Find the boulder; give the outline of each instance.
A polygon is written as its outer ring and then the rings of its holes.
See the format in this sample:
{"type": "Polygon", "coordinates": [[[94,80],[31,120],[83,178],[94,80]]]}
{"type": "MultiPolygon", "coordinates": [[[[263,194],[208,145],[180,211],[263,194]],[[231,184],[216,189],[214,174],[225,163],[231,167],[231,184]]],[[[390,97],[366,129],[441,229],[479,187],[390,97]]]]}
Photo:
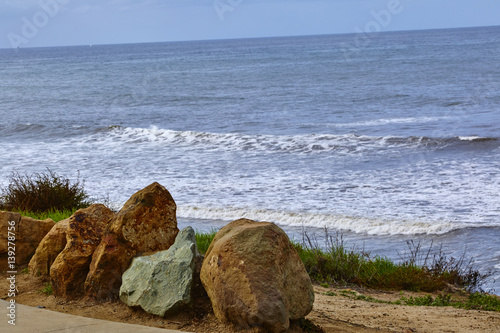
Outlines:
{"type": "Polygon", "coordinates": [[[134,258],[130,267],[122,276],[122,284],[120,290],[120,300],[129,306],[139,306],[149,313],[161,316],[173,312],[190,303],[195,271],[197,251],[195,233],[191,227],[187,227],[179,232],[174,243],[168,250],[159,252],[153,255],[134,258]]]}
{"type": "Polygon", "coordinates": [[[85,282],[85,294],[100,300],[118,298],[122,275],[129,266],[133,257],[137,255],[147,255],[168,249],[174,242],[178,232],[176,216],[176,205],[170,193],[159,183],[154,183],[135,194],[126,202],[124,206],[111,220],[100,242],[93,255],[90,266],[90,270],[85,282]]]}
{"type": "Polygon", "coordinates": [[[0,211],[0,240],[1,238],[0,247],[0,254],[6,254],[8,251],[8,238],[9,236],[17,238],[19,231],[19,223],[21,219],[21,215],[18,213],[4,211],[0,211]],[[11,234],[8,234],[10,230],[11,234]]]}
{"type": "Polygon", "coordinates": [[[314,293],[310,279],[301,260],[285,232],[274,224],[266,222],[257,222],[245,219],[241,219],[232,222],[218,232],[207,251],[201,270],[201,280],[212,303],[214,313],[221,322],[235,325],[243,329],[251,328],[258,332],[282,332],[287,330],[291,320],[304,317],[313,309],[314,293]]]}
{"type": "Polygon", "coordinates": [[[15,238],[15,266],[18,267],[21,265],[28,264],[31,258],[34,254],[40,242],[55,224],[53,220],[49,219],[43,220],[38,220],[28,217],[21,216],[19,213],[0,211],[0,254],[1,270],[12,270],[12,266],[8,265],[9,250],[12,250],[12,244],[8,244],[15,238]]]}
{"type": "Polygon", "coordinates": [[[34,276],[50,276],[50,268],[59,254],[65,247],[67,242],[66,237],[66,233],[69,226],[69,218],[55,224],[52,228],[42,240],[38,246],[34,255],[30,261],[28,266],[30,274],[34,276]]]}
{"type": "Polygon", "coordinates": [[[115,215],[110,209],[101,204],[94,204],[87,208],[76,211],[69,219],[69,223],[66,234],[66,245],[57,257],[50,268],[50,276],[55,295],[64,297],[75,296],[83,292],[84,283],[88,272],[93,253],[100,242],[103,233],[109,220],[115,215]]]}

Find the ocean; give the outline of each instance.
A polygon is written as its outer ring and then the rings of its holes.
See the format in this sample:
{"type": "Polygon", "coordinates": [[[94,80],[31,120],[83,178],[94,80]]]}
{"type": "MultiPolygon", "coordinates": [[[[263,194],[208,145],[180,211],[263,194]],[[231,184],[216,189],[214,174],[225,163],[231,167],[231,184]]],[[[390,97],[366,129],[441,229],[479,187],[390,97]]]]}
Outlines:
{"type": "Polygon", "coordinates": [[[135,192],[156,181],[165,186],[176,200],[180,227],[191,225],[201,231],[216,229],[239,217],[274,222],[299,241],[304,229],[322,244],[325,227],[332,236],[341,235],[346,245],[399,261],[408,251],[407,240],[442,249],[447,255],[458,258],[465,252],[482,272],[493,272],[484,288],[500,293],[500,27],[373,33],[362,38],[353,34],[271,38],[40,48],[0,49],[0,186],[6,186],[13,172],[28,174],[50,170],[73,180],[84,180],[87,191],[94,198],[108,201],[116,210],[135,192]]]}

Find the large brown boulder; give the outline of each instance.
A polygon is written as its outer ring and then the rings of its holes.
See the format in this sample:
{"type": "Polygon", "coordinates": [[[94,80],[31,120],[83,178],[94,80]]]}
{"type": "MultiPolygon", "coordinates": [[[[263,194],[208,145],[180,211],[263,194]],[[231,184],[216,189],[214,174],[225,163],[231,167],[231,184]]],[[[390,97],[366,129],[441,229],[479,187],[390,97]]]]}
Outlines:
{"type": "Polygon", "coordinates": [[[28,264],[31,258],[35,252],[40,242],[55,224],[53,220],[49,219],[43,220],[38,220],[28,217],[21,216],[19,213],[0,211],[0,270],[14,270],[12,266],[8,265],[9,250],[13,247],[8,243],[15,239],[15,261],[14,265],[17,267],[21,265],[28,264]]]}
{"type": "Polygon", "coordinates": [[[66,234],[67,243],[65,247],[59,254],[53,263],[50,269],[50,276],[55,295],[64,297],[75,296],[83,292],[84,283],[88,272],[93,253],[100,242],[103,233],[108,223],[114,214],[110,209],[101,204],[94,204],[87,208],[76,211],[69,219],[69,223],[66,234]]]}
{"type": "Polygon", "coordinates": [[[272,223],[264,222],[257,222],[245,219],[240,219],[229,224],[220,230],[216,235],[205,255],[201,271],[201,280],[211,300],[215,315],[222,322],[235,325],[241,328],[261,332],[282,332],[287,330],[290,324],[290,319],[298,319],[305,316],[312,310],[314,299],[314,294],[311,281],[300,258],[284,231],[272,223]]]}
{"type": "Polygon", "coordinates": [[[34,276],[49,276],[50,272],[50,268],[59,254],[65,247],[67,242],[66,235],[70,219],[68,218],[55,224],[52,228],[42,240],[38,246],[34,255],[30,261],[28,266],[30,274],[34,276]]]}
{"type": "Polygon", "coordinates": [[[85,282],[85,293],[99,300],[117,298],[121,284],[121,276],[130,265],[132,258],[137,255],[147,255],[168,249],[174,242],[178,232],[176,216],[176,205],[170,193],[161,185],[157,183],[153,183],[132,196],[110,222],[100,242],[93,255],[89,273],[85,282]]]}

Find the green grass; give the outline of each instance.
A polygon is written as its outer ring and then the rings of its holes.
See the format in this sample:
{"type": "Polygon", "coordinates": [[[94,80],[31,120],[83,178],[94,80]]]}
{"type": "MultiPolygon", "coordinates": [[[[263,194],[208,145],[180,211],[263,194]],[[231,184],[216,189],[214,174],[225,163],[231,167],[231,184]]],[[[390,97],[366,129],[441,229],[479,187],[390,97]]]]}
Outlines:
{"type": "Polygon", "coordinates": [[[323,250],[318,247],[308,247],[298,243],[293,243],[308,272],[312,279],[321,283],[330,283],[340,285],[352,284],[375,288],[406,290],[417,291],[429,291],[442,290],[446,285],[446,281],[442,275],[431,274],[426,268],[407,263],[397,264],[387,258],[377,257],[371,258],[367,253],[345,248],[342,243],[332,244],[327,250],[323,250]]]}
{"type": "Polygon", "coordinates": [[[209,247],[218,230],[213,229],[209,232],[205,233],[196,231],[196,235],[197,245],[198,250],[201,254],[205,254],[209,247]]]}
{"type": "Polygon", "coordinates": [[[340,285],[347,285],[352,284],[372,288],[432,292],[446,289],[448,284],[471,291],[481,290],[481,285],[490,274],[482,274],[474,268],[472,260],[465,260],[465,254],[459,259],[445,256],[440,249],[434,250],[431,245],[428,250],[423,250],[420,243],[407,242],[410,253],[397,264],[387,258],[377,256],[373,257],[364,251],[356,248],[346,248],[342,235],[333,237],[325,230],[326,245],[322,249],[316,240],[310,238],[305,233],[302,242],[292,242],[312,279],[320,283],[330,283],[340,285]]]}
{"type": "Polygon", "coordinates": [[[49,283],[45,283],[44,287],[40,290],[39,291],[40,294],[42,294],[42,293],[48,296],[53,294],[53,289],[51,284],[49,283]]]}
{"type": "Polygon", "coordinates": [[[490,295],[482,293],[474,293],[469,295],[469,297],[467,301],[463,303],[458,303],[452,306],[466,309],[472,309],[490,311],[495,311],[500,312],[500,298],[490,295]]]}
{"type": "Polygon", "coordinates": [[[482,293],[471,293],[466,300],[456,300],[452,299],[451,295],[446,294],[444,295],[439,295],[434,298],[430,295],[419,297],[411,297],[409,298],[401,297],[401,304],[413,306],[448,306],[471,310],[493,311],[500,312],[500,298],[490,295],[482,293]]]}
{"type": "Polygon", "coordinates": [[[49,210],[51,211],[41,212],[40,213],[25,211],[18,211],[18,214],[19,213],[23,216],[31,217],[38,220],[44,220],[48,218],[52,219],[54,222],[58,222],[65,219],[69,218],[76,210],[65,210],[61,211],[55,210],[49,210]]]}

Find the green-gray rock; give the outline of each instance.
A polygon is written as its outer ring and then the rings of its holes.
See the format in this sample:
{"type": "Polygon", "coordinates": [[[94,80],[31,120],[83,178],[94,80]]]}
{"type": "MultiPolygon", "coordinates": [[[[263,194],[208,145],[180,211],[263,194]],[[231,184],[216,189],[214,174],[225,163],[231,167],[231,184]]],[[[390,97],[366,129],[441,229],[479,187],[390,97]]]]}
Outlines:
{"type": "Polygon", "coordinates": [[[195,260],[197,252],[195,233],[190,226],[179,232],[174,243],[168,250],[157,253],[153,255],[135,258],[129,268],[122,276],[122,284],[120,290],[120,300],[130,306],[141,306],[147,313],[163,316],[168,312],[172,312],[191,302],[191,291],[195,267],[195,260]]]}

